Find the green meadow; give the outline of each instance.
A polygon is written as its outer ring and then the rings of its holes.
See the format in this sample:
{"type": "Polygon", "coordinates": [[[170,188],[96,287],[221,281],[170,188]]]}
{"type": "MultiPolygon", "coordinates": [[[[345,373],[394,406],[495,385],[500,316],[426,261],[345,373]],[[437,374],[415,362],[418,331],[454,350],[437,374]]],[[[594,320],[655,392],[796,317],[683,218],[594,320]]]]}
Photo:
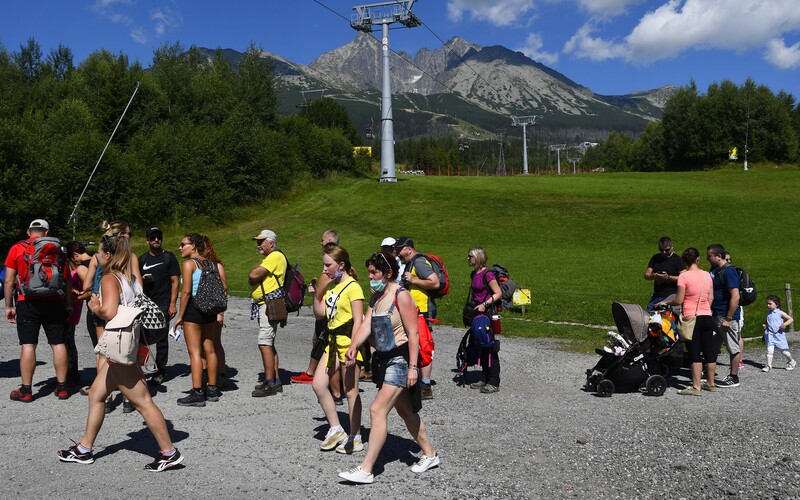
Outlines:
{"type": "Polygon", "coordinates": [[[194,227],[166,227],[168,248],[175,251],[182,232],[198,231],[209,235],[226,267],[232,295],[249,296],[246,273],[261,261],[251,237],[266,227],[277,232],[279,245],[293,264],[299,262],[308,281],[321,270],[320,236],[324,229],[336,228],[366,291],[365,260],[386,236],[409,235],[419,251],[441,255],[451,276],[451,294],[438,302],[439,316],[445,324],[460,325],[461,310],[468,292],[470,270],[466,258],[469,247],[484,246],[491,262],[505,265],[518,285],[531,289],[532,303],[523,314],[518,310],[504,312],[504,333],[512,335],[563,338],[585,347],[599,342],[606,326],[614,325],[609,308],[614,301],[647,304],[653,285],[642,277],[661,235],[671,235],[678,252],[691,245],[703,252],[709,243],[723,243],[737,265],[748,270],[758,286],[760,300],[746,309],[745,336],[757,336],[766,311],[761,299],[771,292],[784,298],[784,284],[800,287],[800,261],[793,255],[800,238],[800,169],[757,166],[746,172],[734,167],[705,172],[653,173],[616,173],[549,176],[471,177],[401,177],[396,184],[384,184],[372,179],[336,178],[302,185],[280,201],[238,210],[224,227],[201,221],[194,227]]]}

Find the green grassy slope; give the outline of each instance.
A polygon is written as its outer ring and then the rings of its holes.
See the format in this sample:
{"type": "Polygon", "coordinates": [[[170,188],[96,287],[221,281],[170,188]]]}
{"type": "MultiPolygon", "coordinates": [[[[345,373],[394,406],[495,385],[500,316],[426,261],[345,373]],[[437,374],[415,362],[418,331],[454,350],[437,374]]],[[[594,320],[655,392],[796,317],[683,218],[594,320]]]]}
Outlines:
{"type": "MultiPolygon", "coordinates": [[[[249,208],[237,214],[238,221],[223,227],[195,228],[210,235],[227,267],[231,290],[238,295],[247,295],[246,272],[261,261],[250,238],[266,227],[276,231],[282,248],[293,262],[300,262],[308,280],[321,270],[319,238],[325,228],[338,230],[364,285],[367,281],[363,262],[385,236],[410,235],[421,251],[441,254],[452,277],[451,294],[439,302],[439,316],[448,324],[460,324],[460,311],[467,294],[469,270],[465,257],[473,244],[485,247],[491,261],[505,265],[519,284],[531,288],[534,300],[523,319],[518,312],[505,313],[504,329],[510,334],[595,339],[601,332],[579,326],[545,323],[551,321],[612,325],[610,306],[613,301],[647,303],[653,286],[642,278],[648,259],[656,252],[659,236],[670,235],[678,250],[693,245],[702,251],[712,242],[721,242],[732,254],[735,262],[752,274],[761,294],[759,301],[747,309],[747,335],[755,336],[765,312],[761,298],[770,290],[782,297],[784,282],[800,288],[800,261],[791,254],[800,238],[800,202],[794,194],[800,186],[800,170],[760,168],[747,172],[731,169],[703,172],[647,174],[627,173],[568,176],[488,177],[408,177],[391,186],[371,180],[336,179],[309,187],[263,209],[249,208]]],[[[178,228],[168,232],[168,246],[177,246],[178,228]]]]}

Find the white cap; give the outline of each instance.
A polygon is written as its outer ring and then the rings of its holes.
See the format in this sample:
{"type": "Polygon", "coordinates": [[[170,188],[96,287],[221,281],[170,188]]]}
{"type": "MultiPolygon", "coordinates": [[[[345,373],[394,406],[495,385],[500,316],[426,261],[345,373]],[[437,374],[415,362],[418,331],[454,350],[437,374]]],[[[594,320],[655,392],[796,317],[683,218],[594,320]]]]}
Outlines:
{"type": "Polygon", "coordinates": [[[276,233],[270,230],[265,229],[261,231],[258,235],[252,238],[254,240],[269,240],[275,242],[276,240],[276,233]]]}
{"type": "Polygon", "coordinates": [[[30,229],[40,229],[49,230],[49,224],[43,219],[35,219],[30,223],[29,228],[30,229]]]}
{"type": "Polygon", "coordinates": [[[395,246],[393,245],[397,242],[396,241],[394,238],[390,237],[385,237],[381,243],[381,246],[395,246]]]}

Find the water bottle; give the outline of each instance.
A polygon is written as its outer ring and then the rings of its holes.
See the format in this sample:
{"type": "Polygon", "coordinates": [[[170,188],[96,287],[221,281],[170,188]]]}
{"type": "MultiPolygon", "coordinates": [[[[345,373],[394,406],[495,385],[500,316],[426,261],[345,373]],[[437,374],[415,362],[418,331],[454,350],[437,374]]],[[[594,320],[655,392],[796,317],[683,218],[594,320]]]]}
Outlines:
{"type": "Polygon", "coordinates": [[[496,335],[500,335],[502,332],[501,319],[499,315],[496,314],[491,316],[491,326],[492,332],[496,335]]]}

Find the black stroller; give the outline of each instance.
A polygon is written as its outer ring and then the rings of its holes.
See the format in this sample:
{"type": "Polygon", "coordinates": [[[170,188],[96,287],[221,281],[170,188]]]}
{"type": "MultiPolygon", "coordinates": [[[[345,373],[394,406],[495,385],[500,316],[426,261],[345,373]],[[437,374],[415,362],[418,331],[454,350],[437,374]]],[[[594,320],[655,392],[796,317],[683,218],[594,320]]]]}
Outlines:
{"type": "MultiPolygon", "coordinates": [[[[660,323],[650,324],[651,315],[637,304],[625,304],[614,302],[612,306],[612,314],[619,333],[609,332],[608,336],[614,341],[614,345],[595,350],[601,357],[594,367],[586,371],[587,380],[585,386],[586,392],[594,392],[601,397],[609,397],[615,392],[639,390],[649,395],[662,396],[667,388],[667,377],[672,369],[680,368],[683,363],[683,348],[681,342],[677,341],[674,331],[667,332],[662,330],[660,323]]],[[[667,308],[659,312],[668,330],[670,324],[674,325],[675,316],[671,309],[667,308]]]]}

